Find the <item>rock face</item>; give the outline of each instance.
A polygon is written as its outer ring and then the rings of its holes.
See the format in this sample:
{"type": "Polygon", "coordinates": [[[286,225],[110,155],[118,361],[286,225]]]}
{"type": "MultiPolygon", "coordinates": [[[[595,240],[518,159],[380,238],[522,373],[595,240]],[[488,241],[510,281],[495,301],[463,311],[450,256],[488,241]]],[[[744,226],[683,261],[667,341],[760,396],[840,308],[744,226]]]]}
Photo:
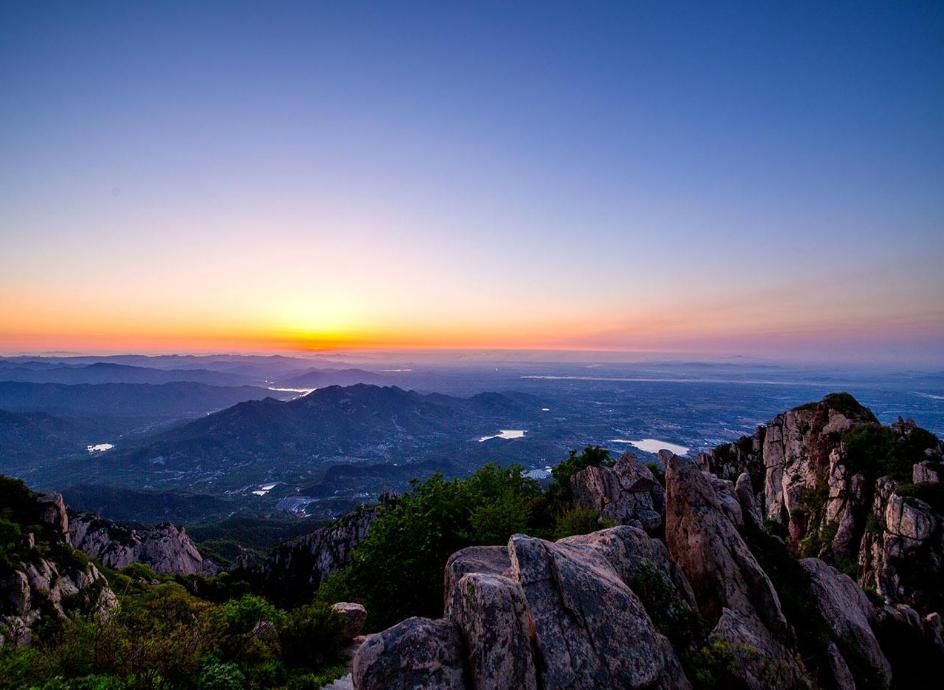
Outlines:
{"type": "Polygon", "coordinates": [[[13,522],[39,531],[26,533],[20,544],[4,544],[7,563],[0,565],[0,643],[29,644],[32,640],[32,628],[45,617],[52,616],[63,618],[75,612],[91,615],[105,614],[116,606],[117,600],[104,577],[92,563],[72,550],[67,537],[69,523],[62,497],[58,494],[32,494],[21,483],[0,476],[0,511],[13,522]]]}
{"type": "Polygon", "coordinates": [[[170,523],[148,528],[136,529],[118,524],[95,515],[86,513],[71,513],[69,536],[72,546],[97,559],[110,568],[119,569],[134,563],[143,563],[150,566],[157,573],[213,575],[219,570],[215,563],[204,558],[183,528],[170,523]]]}
{"type": "Polygon", "coordinates": [[[787,626],[777,592],[726,512],[709,478],[692,462],[674,456],[666,468],[667,501],[666,518],[666,542],[671,555],[685,573],[693,588],[703,615],[711,621],[718,620],[725,608],[747,617],[757,619],[773,631],[785,631],[787,626]]]}
{"type": "Polygon", "coordinates": [[[809,558],[800,561],[800,565],[810,574],[812,599],[831,631],[833,640],[850,664],[860,666],[856,675],[871,679],[871,685],[877,687],[889,687],[892,675],[891,667],[881,648],[871,626],[876,621],[876,611],[868,598],[852,579],[819,559],[809,558]]]}
{"type": "Polygon", "coordinates": [[[664,490],[650,470],[629,453],[625,453],[613,467],[591,466],[573,475],[570,481],[576,505],[593,510],[602,518],[613,521],[617,524],[639,526],[651,532],[657,530],[661,526],[664,507],[664,490]]]}
{"type": "MultiPolygon", "coordinates": [[[[722,479],[740,480],[736,493],[744,514],[750,491],[760,517],[786,536],[792,548],[806,556],[816,555],[848,572],[856,571],[859,585],[873,590],[893,604],[907,604],[926,614],[944,607],[941,580],[944,576],[944,493],[938,489],[944,452],[940,441],[908,420],[901,419],[887,427],[879,424],[872,413],[847,394],[832,394],[819,401],[782,413],[751,435],[698,456],[698,466],[722,479]]],[[[714,481],[723,505],[725,491],[714,481]]],[[[746,517],[758,524],[753,513],[746,517]]]]}
{"type": "Polygon", "coordinates": [[[270,551],[266,558],[247,567],[248,575],[260,584],[261,588],[276,600],[293,603],[309,598],[311,593],[327,576],[348,564],[354,549],[364,538],[379,515],[397,501],[392,495],[382,495],[380,504],[369,506],[361,506],[333,523],[309,534],[283,542],[270,551]]]}
{"type": "Polygon", "coordinates": [[[663,546],[655,546],[642,529],[619,527],[555,543],[519,535],[513,536],[506,547],[469,548],[454,555],[447,566],[447,617],[434,623],[413,618],[370,638],[355,656],[354,687],[360,689],[457,687],[480,690],[523,689],[690,688],[671,643],[656,629],[644,605],[625,578],[638,571],[651,555],[671,578],[677,578],[680,598],[692,596],[681,572],[671,566],[663,546]],[[402,639],[408,632],[411,649],[421,650],[421,660],[401,666],[402,639]],[[450,663],[454,673],[444,672],[450,663]]]}
{"type": "Polygon", "coordinates": [[[388,690],[422,688],[428,690],[465,690],[460,638],[455,626],[447,620],[432,620],[414,617],[405,620],[379,634],[371,636],[359,649],[355,655],[353,665],[353,682],[355,688],[363,690],[388,690]]]}
{"type": "Polygon", "coordinates": [[[858,556],[862,583],[873,588],[889,602],[905,604],[924,611],[939,610],[944,603],[944,593],[940,584],[944,577],[944,517],[925,501],[911,496],[902,496],[897,493],[900,483],[887,478],[877,480],[868,524],[874,527],[863,535],[858,556]]]}
{"type": "Polygon", "coordinates": [[[454,624],[462,639],[469,668],[477,690],[537,690],[537,673],[531,647],[527,599],[521,586],[515,579],[489,573],[468,573],[459,580],[447,616],[454,624]]]}

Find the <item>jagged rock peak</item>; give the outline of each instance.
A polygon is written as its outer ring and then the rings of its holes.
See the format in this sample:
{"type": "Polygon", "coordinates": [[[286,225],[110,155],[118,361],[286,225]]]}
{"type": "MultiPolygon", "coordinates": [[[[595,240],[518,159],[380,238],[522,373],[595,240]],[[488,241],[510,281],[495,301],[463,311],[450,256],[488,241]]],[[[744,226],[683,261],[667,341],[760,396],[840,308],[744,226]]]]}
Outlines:
{"type": "Polygon", "coordinates": [[[630,453],[624,453],[612,467],[600,466],[591,466],[572,475],[570,482],[575,505],[595,511],[601,518],[620,524],[639,526],[651,532],[658,530],[662,523],[662,514],[664,510],[664,490],[651,471],[630,453]]]}
{"type": "Polygon", "coordinates": [[[117,600],[104,577],[88,559],[73,550],[67,540],[68,518],[61,494],[36,494],[28,490],[23,483],[0,475],[0,514],[23,533],[19,539],[3,544],[0,566],[0,643],[30,644],[33,630],[46,616],[64,618],[77,612],[86,615],[104,614],[115,607],[117,600]]]}
{"type": "Polygon", "coordinates": [[[183,527],[168,523],[148,528],[131,528],[90,513],[71,513],[69,536],[72,546],[97,559],[110,568],[119,569],[134,563],[144,563],[159,573],[213,575],[220,569],[215,563],[203,557],[183,527]]]}

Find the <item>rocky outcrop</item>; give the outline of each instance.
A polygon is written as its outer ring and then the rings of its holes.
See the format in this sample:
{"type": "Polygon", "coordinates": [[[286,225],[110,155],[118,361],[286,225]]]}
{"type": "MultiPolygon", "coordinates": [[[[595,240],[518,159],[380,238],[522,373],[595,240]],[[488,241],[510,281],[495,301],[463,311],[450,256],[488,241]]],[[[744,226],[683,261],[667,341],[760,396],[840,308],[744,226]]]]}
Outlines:
{"type": "Polygon", "coordinates": [[[353,639],[361,633],[367,618],[367,612],[364,606],[358,603],[346,602],[339,602],[332,605],[332,609],[340,615],[344,622],[344,627],[342,633],[343,638],[347,640],[353,639]]]}
{"type": "Polygon", "coordinates": [[[664,510],[664,490],[650,470],[629,453],[625,453],[612,467],[592,466],[574,474],[570,481],[575,505],[592,510],[602,518],[617,524],[639,526],[651,532],[658,530],[662,522],[662,514],[664,510]]]}
{"type": "Polygon", "coordinates": [[[729,651],[732,663],[731,674],[738,684],[751,690],[790,689],[808,686],[809,682],[805,671],[795,657],[794,653],[753,617],[725,607],[716,625],[709,635],[709,642],[719,644],[729,651]]]}
{"type": "Polygon", "coordinates": [[[36,625],[48,617],[63,619],[74,613],[89,615],[104,615],[115,607],[117,601],[105,578],[93,564],[72,549],[67,538],[69,523],[62,497],[58,494],[34,494],[19,482],[0,476],[0,514],[20,528],[35,530],[22,535],[20,542],[3,544],[3,560],[0,564],[0,643],[29,644],[36,625]]]}
{"type": "Polygon", "coordinates": [[[247,564],[243,574],[256,583],[272,598],[283,603],[291,604],[306,600],[325,578],[349,563],[354,549],[366,536],[370,528],[382,512],[394,505],[397,499],[391,494],[384,493],[379,504],[359,507],[333,523],[309,534],[286,541],[274,547],[264,559],[247,564]]]}
{"type": "Polygon", "coordinates": [[[839,450],[844,434],[857,424],[876,422],[873,414],[846,394],[834,394],[817,403],[802,406],[776,416],[767,426],[762,452],[765,469],[764,497],[766,518],[785,528],[794,546],[807,537],[811,526],[818,527],[811,519],[811,513],[823,499],[818,496],[824,494],[840,500],[853,495],[846,485],[854,479],[851,468],[835,468],[840,456],[834,454],[839,450]],[[828,478],[833,478],[833,483],[829,485],[828,478]]]}
{"type": "Polygon", "coordinates": [[[940,441],[908,420],[899,419],[889,426],[881,426],[872,413],[847,394],[839,393],[780,414],[750,435],[697,456],[696,465],[707,473],[724,512],[740,530],[744,519],[754,528],[769,530],[786,538],[792,550],[804,556],[817,556],[856,576],[858,583],[884,597],[890,604],[904,603],[926,614],[940,609],[944,603],[940,582],[944,576],[944,492],[938,489],[944,451],[940,441]],[[724,480],[738,480],[734,495],[740,508],[739,515],[724,480]]]}
{"type": "Polygon", "coordinates": [[[574,475],[571,485],[576,504],[627,525],[551,542],[516,534],[505,547],[474,547],[457,552],[446,564],[444,619],[408,624],[412,648],[420,651],[419,665],[398,666],[403,632],[398,626],[383,632],[360,653],[355,688],[381,687],[365,683],[373,673],[390,687],[535,688],[652,688],[689,687],[685,669],[715,686],[752,689],[931,687],[944,666],[944,627],[938,614],[927,609],[939,600],[941,576],[940,442],[906,421],[884,428],[849,395],[837,394],[779,415],[751,436],[698,456],[694,462],[661,453],[666,470],[664,495],[635,459],[623,457],[614,468],[590,468],[574,475]],[[852,570],[857,560],[862,569],[860,580],[890,602],[878,609],[855,580],[836,569],[852,570]],[[822,556],[796,560],[796,552],[822,556]],[[647,533],[663,534],[665,543],[647,533]]]}
{"type": "Polygon", "coordinates": [[[414,617],[405,620],[379,634],[370,636],[355,654],[353,665],[353,683],[355,688],[361,690],[389,690],[413,688],[422,688],[426,690],[466,690],[458,629],[448,620],[432,620],[414,617]]]}
{"type": "Polygon", "coordinates": [[[672,644],[657,630],[642,600],[635,594],[628,579],[649,563],[677,584],[678,596],[686,601],[693,595],[680,571],[672,566],[665,551],[640,529],[626,526],[554,543],[521,535],[512,536],[507,547],[476,547],[457,552],[447,566],[446,618],[436,622],[413,618],[368,639],[355,658],[354,687],[359,689],[423,687],[504,690],[533,688],[587,690],[602,688],[690,688],[672,644]],[[417,649],[421,658],[401,665],[401,654],[415,655],[417,649]],[[400,641],[409,636],[409,649],[400,641]]]}
{"type": "Polygon", "coordinates": [[[734,442],[720,445],[710,451],[697,454],[695,461],[699,468],[720,478],[735,482],[742,473],[748,473],[754,491],[759,492],[763,488],[766,470],[763,458],[763,450],[766,434],[766,427],[758,426],[752,436],[744,436],[734,442]]]}
{"type": "Polygon", "coordinates": [[[531,645],[527,599],[520,583],[509,577],[488,573],[473,572],[462,576],[456,585],[447,616],[454,624],[462,640],[468,665],[476,690],[537,690],[537,671],[531,645]]]}
{"type": "Polygon", "coordinates": [[[724,508],[709,478],[693,462],[673,456],[666,468],[667,503],[666,514],[666,542],[671,556],[684,572],[693,588],[703,615],[711,621],[717,621],[725,608],[747,617],[760,621],[772,631],[786,632],[787,626],[776,591],[724,508]]]}
{"type": "Polygon", "coordinates": [[[646,533],[656,522],[639,519],[646,510],[659,511],[661,495],[632,490],[641,475],[627,458],[613,468],[591,468],[575,475],[571,487],[577,503],[607,517],[634,523],[553,542],[515,534],[506,546],[469,547],[454,554],[445,565],[445,617],[438,621],[411,619],[377,635],[358,654],[354,688],[454,687],[496,690],[526,689],[685,688],[691,677],[712,687],[766,689],[934,687],[944,669],[944,627],[938,614],[928,609],[940,600],[942,533],[938,471],[940,442],[908,422],[883,427],[848,395],[831,395],[820,402],[791,410],[737,443],[692,461],[661,453],[665,472],[663,541],[646,533]],[[877,606],[854,579],[840,571],[853,570],[857,557],[862,570],[859,582],[874,588],[888,603],[877,606]],[[418,654],[415,662],[402,662],[400,654],[418,654]],[[797,551],[823,556],[796,559],[797,551]]]}
{"type": "Polygon", "coordinates": [[[148,564],[156,573],[213,575],[220,569],[212,561],[205,559],[182,527],[169,523],[149,528],[134,528],[118,524],[93,514],[83,513],[71,513],[69,536],[71,545],[111,568],[119,569],[134,563],[148,564]]]}
{"type": "Polygon", "coordinates": [[[944,603],[944,595],[941,584],[944,579],[944,517],[925,501],[913,496],[902,496],[898,493],[902,483],[888,478],[880,478],[876,483],[871,511],[867,519],[867,528],[861,540],[858,561],[861,570],[860,581],[865,586],[872,588],[889,602],[904,604],[926,611],[937,611],[944,603]]]}
{"type": "Polygon", "coordinates": [[[875,608],[862,590],[853,580],[822,561],[814,558],[800,560],[800,565],[809,573],[812,601],[829,627],[833,642],[837,645],[847,666],[855,667],[855,677],[867,680],[868,687],[889,687],[892,675],[891,667],[881,648],[872,628],[876,618],[875,608]]]}

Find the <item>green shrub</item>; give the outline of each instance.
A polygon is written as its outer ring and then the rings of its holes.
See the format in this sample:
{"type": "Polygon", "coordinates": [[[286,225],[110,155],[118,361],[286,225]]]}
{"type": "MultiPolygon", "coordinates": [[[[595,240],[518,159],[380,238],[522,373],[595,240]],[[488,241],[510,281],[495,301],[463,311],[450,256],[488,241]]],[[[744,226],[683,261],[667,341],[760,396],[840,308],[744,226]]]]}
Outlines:
{"type": "Polygon", "coordinates": [[[289,613],[279,632],[283,658],[288,665],[310,669],[317,669],[329,663],[337,662],[340,654],[343,642],[342,637],[344,622],[340,614],[326,604],[317,603],[296,609],[289,613]]]}
{"type": "Polygon", "coordinates": [[[882,519],[871,512],[866,518],[865,523],[865,532],[875,535],[880,535],[884,530],[884,524],[882,519]]]}
{"type": "Polygon", "coordinates": [[[199,690],[243,690],[246,686],[246,677],[235,664],[215,661],[206,662],[200,672],[198,684],[199,690]]]}
{"type": "Polygon", "coordinates": [[[562,538],[574,535],[587,534],[614,525],[613,521],[601,520],[594,510],[586,508],[572,508],[557,517],[555,528],[555,538],[562,538]]]}
{"type": "Polygon", "coordinates": [[[361,601],[369,611],[368,628],[375,629],[385,627],[411,615],[438,617],[442,612],[444,564],[451,554],[464,547],[476,544],[505,544],[512,533],[529,530],[533,506],[540,505],[540,487],[536,482],[523,478],[520,465],[502,468],[489,463],[467,478],[446,481],[439,473],[422,482],[413,482],[413,488],[391,510],[384,512],[355,551],[350,566],[328,578],[320,587],[317,600],[324,603],[341,600],[361,601]]]}
{"type": "Polygon", "coordinates": [[[266,599],[257,595],[247,594],[238,599],[229,601],[222,605],[222,612],[225,620],[227,632],[232,635],[250,633],[259,621],[268,621],[274,624],[278,623],[284,619],[284,612],[278,609],[266,599]]]}
{"type": "Polygon", "coordinates": [[[904,438],[899,438],[894,431],[877,423],[863,423],[854,426],[845,432],[842,442],[852,468],[862,471],[871,479],[887,475],[899,480],[907,482],[911,482],[913,465],[925,459],[924,450],[937,446],[938,438],[923,429],[915,428],[904,438]]]}

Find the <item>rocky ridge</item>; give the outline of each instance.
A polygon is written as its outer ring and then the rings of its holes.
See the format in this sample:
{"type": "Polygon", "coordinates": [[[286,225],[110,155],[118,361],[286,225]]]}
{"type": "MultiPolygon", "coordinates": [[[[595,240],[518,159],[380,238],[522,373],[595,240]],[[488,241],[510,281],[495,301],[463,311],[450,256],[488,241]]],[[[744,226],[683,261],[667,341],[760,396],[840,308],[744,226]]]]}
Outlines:
{"type": "Polygon", "coordinates": [[[325,578],[349,563],[353,550],[365,537],[370,528],[382,512],[395,504],[397,497],[392,492],[383,492],[378,504],[360,506],[338,520],[309,534],[294,538],[277,545],[264,558],[241,562],[237,570],[278,602],[295,603],[306,600],[325,578]]]}
{"type": "Polygon", "coordinates": [[[68,541],[69,519],[61,494],[34,494],[18,481],[0,476],[0,512],[3,543],[0,547],[0,646],[6,643],[21,645],[30,643],[36,628],[47,618],[63,618],[76,611],[89,615],[105,615],[116,606],[117,600],[103,575],[88,559],[73,550],[68,541]]]}
{"type": "Polygon", "coordinates": [[[73,547],[98,560],[104,565],[117,570],[133,563],[144,563],[158,573],[187,575],[192,574],[213,575],[219,571],[218,565],[203,557],[183,527],[168,523],[148,528],[134,528],[116,523],[93,514],[69,512],[69,538],[73,547]]]}
{"type": "Polygon", "coordinates": [[[369,638],[354,657],[353,686],[359,690],[411,688],[480,690],[727,687],[734,688],[932,688],[944,670],[944,636],[937,608],[941,594],[941,515],[935,503],[940,472],[941,442],[905,420],[886,428],[848,395],[835,395],[778,416],[751,436],[690,460],[663,453],[665,491],[628,491],[637,483],[639,462],[624,458],[612,468],[596,468],[571,482],[576,501],[609,519],[630,524],[553,542],[515,534],[505,546],[468,548],[455,553],[446,565],[444,616],[437,620],[410,618],[369,638]],[[640,521],[638,494],[644,494],[642,510],[659,510],[659,520],[640,521]]]}

